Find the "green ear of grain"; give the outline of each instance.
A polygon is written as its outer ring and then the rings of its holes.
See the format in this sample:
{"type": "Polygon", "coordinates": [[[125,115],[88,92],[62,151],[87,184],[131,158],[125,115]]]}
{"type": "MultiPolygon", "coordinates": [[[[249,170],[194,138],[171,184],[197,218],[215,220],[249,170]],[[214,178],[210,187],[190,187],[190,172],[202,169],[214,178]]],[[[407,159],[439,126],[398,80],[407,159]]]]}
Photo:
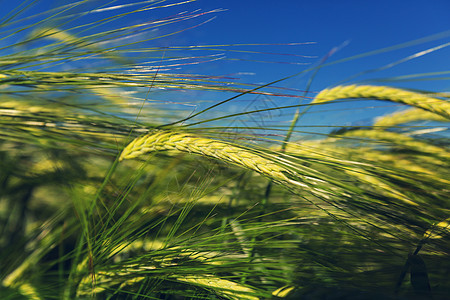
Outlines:
{"type": "Polygon", "coordinates": [[[292,179],[297,177],[294,171],[288,169],[272,161],[278,158],[269,159],[242,147],[221,141],[207,138],[194,136],[190,134],[173,131],[158,130],[148,134],[137,138],[125,147],[120,156],[119,160],[129,159],[138,157],[147,153],[158,151],[177,151],[197,154],[203,156],[216,159],[239,166],[244,167],[257,172],[275,181],[292,184],[299,186],[304,186],[306,185],[292,179]]]}
{"type": "Polygon", "coordinates": [[[347,86],[339,86],[329,89],[322,90],[315,98],[312,103],[319,103],[331,101],[339,99],[358,98],[364,98],[384,100],[409,105],[440,115],[446,119],[450,119],[450,102],[443,100],[426,96],[426,95],[401,89],[384,86],[358,85],[349,85],[347,86]]]}

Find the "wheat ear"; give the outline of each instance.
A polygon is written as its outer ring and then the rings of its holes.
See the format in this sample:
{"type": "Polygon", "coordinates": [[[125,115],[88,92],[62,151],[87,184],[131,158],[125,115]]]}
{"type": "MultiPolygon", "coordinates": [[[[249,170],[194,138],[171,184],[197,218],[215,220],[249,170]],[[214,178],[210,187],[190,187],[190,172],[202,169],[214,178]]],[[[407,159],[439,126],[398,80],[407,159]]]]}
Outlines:
{"type": "Polygon", "coordinates": [[[349,85],[347,86],[339,86],[329,89],[322,90],[315,98],[312,103],[319,103],[326,102],[338,99],[355,98],[371,98],[405,104],[429,111],[440,115],[450,120],[450,102],[443,100],[426,96],[426,95],[401,89],[384,86],[356,85],[349,85]]]}
{"type": "Polygon", "coordinates": [[[400,124],[416,121],[432,120],[433,121],[447,122],[450,120],[446,118],[433,112],[425,111],[419,108],[411,108],[409,109],[397,112],[380,117],[378,117],[373,125],[375,126],[390,127],[400,124]]]}
{"type": "Polygon", "coordinates": [[[255,171],[275,181],[305,186],[306,185],[289,178],[296,178],[299,176],[294,171],[273,162],[273,159],[277,159],[282,160],[282,158],[274,157],[271,159],[266,158],[241,146],[234,145],[226,142],[202,137],[197,137],[190,134],[173,131],[159,130],[137,138],[125,147],[118,160],[135,158],[149,152],[160,151],[177,150],[183,152],[193,153],[227,162],[235,165],[242,166],[255,171]]]}

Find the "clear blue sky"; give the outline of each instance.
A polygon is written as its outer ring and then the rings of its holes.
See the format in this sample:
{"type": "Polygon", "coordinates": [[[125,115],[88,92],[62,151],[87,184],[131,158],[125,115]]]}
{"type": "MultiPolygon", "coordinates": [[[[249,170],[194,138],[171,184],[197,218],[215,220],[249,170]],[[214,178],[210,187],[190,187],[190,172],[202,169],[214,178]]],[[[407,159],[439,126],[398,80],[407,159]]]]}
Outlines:
{"type": "MultiPolygon", "coordinates": [[[[216,14],[216,19],[200,27],[185,33],[181,42],[195,44],[262,43],[316,42],[316,45],[284,47],[262,47],[253,49],[266,52],[279,52],[303,55],[313,55],[321,57],[333,48],[349,40],[349,44],[328,60],[330,61],[390,46],[450,30],[450,0],[383,0],[375,1],[339,0],[298,1],[218,0],[202,0],[185,5],[186,9],[200,8],[206,10],[224,7],[227,11],[216,14]]],[[[339,72],[332,71],[318,76],[318,80],[327,81],[331,84],[355,73],[383,65],[425,49],[450,41],[449,35],[447,38],[413,47],[358,60],[339,66],[339,72]]],[[[444,49],[409,63],[398,66],[385,75],[404,74],[450,70],[450,50],[444,49]]],[[[261,65],[243,71],[256,72],[261,81],[273,80],[280,76],[294,73],[303,67],[297,65],[269,64],[261,65]]],[[[298,62],[316,62],[317,60],[278,56],[269,58],[273,61],[298,62]]],[[[255,60],[268,58],[254,55],[255,60]]],[[[236,65],[245,68],[246,64],[240,63],[236,65]]]]}

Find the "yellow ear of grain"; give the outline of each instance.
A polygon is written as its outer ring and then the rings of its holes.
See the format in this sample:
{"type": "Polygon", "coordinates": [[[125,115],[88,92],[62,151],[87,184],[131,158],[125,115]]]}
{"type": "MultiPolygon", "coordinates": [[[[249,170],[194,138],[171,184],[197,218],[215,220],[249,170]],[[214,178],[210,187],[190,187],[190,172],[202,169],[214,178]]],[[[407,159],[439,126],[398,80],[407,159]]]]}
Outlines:
{"type": "Polygon", "coordinates": [[[321,103],[339,99],[356,98],[364,98],[384,100],[400,103],[412,106],[438,114],[447,119],[450,119],[450,102],[432,97],[422,94],[401,89],[384,86],[358,85],[350,85],[346,86],[339,86],[332,88],[322,90],[311,103],[321,103]]]}
{"type": "Polygon", "coordinates": [[[293,286],[284,286],[272,292],[272,295],[276,297],[283,298],[285,298],[289,293],[295,289],[295,287],[293,286]]]}
{"type": "Polygon", "coordinates": [[[425,233],[423,237],[425,239],[439,239],[450,232],[450,218],[447,218],[447,219],[436,224],[430,229],[428,229],[425,233]]]}
{"type": "Polygon", "coordinates": [[[448,122],[450,120],[444,117],[433,112],[425,111],[419,108],[411,108],[406,110],[390,114],[377,118],[373,126],[391,127],[400,124],[416,121],[424,121],[428,120],[433,121],[448,122]]]}
{"type": "Polygon", "coordinates": [[[193,276],[180,277],[176,279],[179,281],[191,283],[198,285],[207,287],[217,289],[223,294],[228,297],[232,299],[239,300],[258,300],[259,298],[249,295],[251,293],[255,293],[252,289],[229,280],[224,279],[211,275],[197,275],[193,276]]]}
{"type": "Polygon", "coordinates": [[[408,197],[386,183],[379,179],[375,176],[369,174],[363,170],[356,169],[355,171],[345,170],[346,173],[358,179],[363,182],[372,186],[377,187],[380,192],[385,195],[399,200],[410,205],[418,206],[418,204],[414,202],[408,197]]]}
{"type": "Polygon", "coordinates": [[[233,144],[217,140],[202,137],[198,137],[190,134],[173,131],[162,130],[158,130],[148,134],[137,138],[125,147],[118,160],[135,158],[149,152],[175,150],[183,152],[192,153],[213,158],[250,169],[259,173],[275,181],[293,184],[300,186],[306,185],[292,179],[298,177],[296,173],[273,161],[278,158],[268,159],[257,153],[233,144]]]}
{"type": "Polygon", "coordinates": [[[423,142],[406,135],[394,132],[385,131],[379,130],[353,130],[345,133],[344,136],[347,137],[351,137],[368,138],[382,141],[398,145],[407,148],[421,152],[432,154],[444,159],[450,159],[450,153],[446,149],[423,142]]]}
{"type": "Polygon", "coordinates": [[[42,299],[39,295],[37,291],[33,286],[28,283],[23,283],[18,286],[18,291],[24,296],[28,299],[33,300],[38,300],[42,299]]]}

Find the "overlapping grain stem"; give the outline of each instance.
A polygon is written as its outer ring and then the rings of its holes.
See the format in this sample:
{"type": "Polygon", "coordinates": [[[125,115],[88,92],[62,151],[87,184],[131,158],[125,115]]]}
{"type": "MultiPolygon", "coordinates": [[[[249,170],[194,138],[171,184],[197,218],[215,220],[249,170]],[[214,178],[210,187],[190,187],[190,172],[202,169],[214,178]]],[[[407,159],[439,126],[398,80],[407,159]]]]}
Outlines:
{"type": "Polygon", "coordinates": [[[337,86],[333,88],[322,90],[315,98],[312,103],[321,103],[339,99],[358,98],[368,98],[391,101],[397,103],[401,103],[423,109],[440,115],[450,120],[450,102],[445,100],[435,98],[422,94],[401,89],[384,86],[358,85],[349,85],[347,86],[337,86]]]}
{"type": "Polygon", "coordinates": [[[195,136],[191,134],[181,132],[164,130],[156,130],[148,134],[137,138],[125,147],[118,160],[135,158],[149,152],[160,151],[171,151],[175,150],[183,152],[193,153],[204,156],[213,158],[253,170],[273,180],[284,183],[294,184],[298,186],[306,186],[294,179],[298,178],[298,174],[281,164],[275,163],[274,161],[281,158],[275,157],[267,158],[255,151],[252,151],[241,146],[218,140],[202,137],[195,136]]]}

